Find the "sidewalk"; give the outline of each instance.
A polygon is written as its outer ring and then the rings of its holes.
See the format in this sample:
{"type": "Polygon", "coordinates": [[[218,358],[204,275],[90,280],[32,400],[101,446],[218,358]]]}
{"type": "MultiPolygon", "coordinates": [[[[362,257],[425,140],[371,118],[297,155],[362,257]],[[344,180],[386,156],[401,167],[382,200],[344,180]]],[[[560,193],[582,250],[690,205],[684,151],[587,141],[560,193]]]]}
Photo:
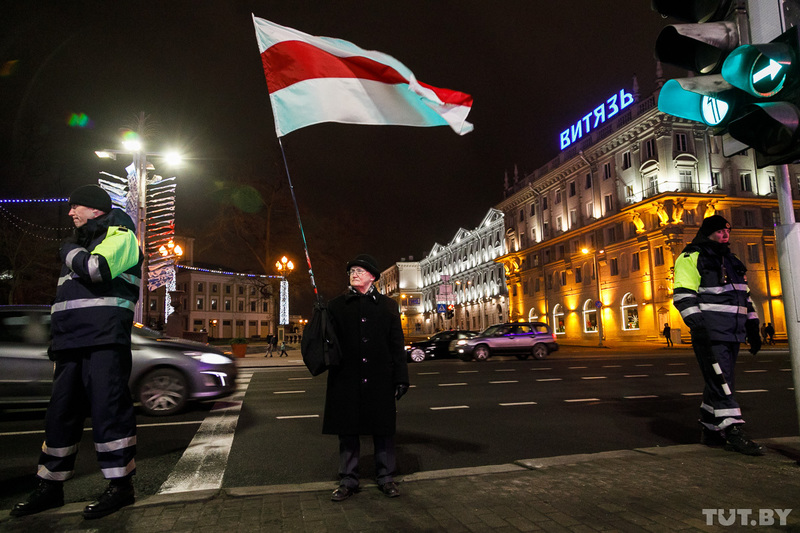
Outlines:
{"type": "Polygon", "coordinates": [[[85,521],[80,513],[86,502],[66,504],[63,508],[13,520],[2,510],[0,531],[19,532],[39,531],[214,532],[289,531],[322,532],[358,531],[369,532],[501,532],[534,531],[565,532],[602,531],[800,531],[800,437],[761,440],[769,448],[765,457],[750,457],[698,444],[524,460],[487,467],[416,473],[400,478],[401,497],[389,500],[372,484],[362,484],[362,491],[343,503],[333,503],[329,499],[334,483],[231,488],[143,498],[135,504],[100,520],[85,521]]]}

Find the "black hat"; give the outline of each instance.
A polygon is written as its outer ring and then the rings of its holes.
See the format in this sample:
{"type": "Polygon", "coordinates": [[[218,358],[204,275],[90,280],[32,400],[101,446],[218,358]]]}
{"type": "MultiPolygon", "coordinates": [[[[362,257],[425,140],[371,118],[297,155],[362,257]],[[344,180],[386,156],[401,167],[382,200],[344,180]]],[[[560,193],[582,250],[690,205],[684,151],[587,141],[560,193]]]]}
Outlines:
{"type": "Polygon", "coordinates": [[[112,208],[112,202],[108,193],[98,185],[86,185],[78,188],[69,196],[69,205],[79,205],[100,210],[106,213],[110,212],[112,208]]]}
{"type": "Polygon", "coordinates": [[[701,234],[707,237],[720,230],[725,229],[731,229],[730,223],[723,217],[719,215],[713,215],[704,219],[699,230],[701,234]]]}
{"type": "Polygon", "coordinates": [[[377,261],[372,256],[365,254],[360,254],[354,259],[347,263],[347,271],[353,266],[359,266],[363,268],[373,275],[376,281],[380,278],[380,272],[377,266],[377,261]]]}

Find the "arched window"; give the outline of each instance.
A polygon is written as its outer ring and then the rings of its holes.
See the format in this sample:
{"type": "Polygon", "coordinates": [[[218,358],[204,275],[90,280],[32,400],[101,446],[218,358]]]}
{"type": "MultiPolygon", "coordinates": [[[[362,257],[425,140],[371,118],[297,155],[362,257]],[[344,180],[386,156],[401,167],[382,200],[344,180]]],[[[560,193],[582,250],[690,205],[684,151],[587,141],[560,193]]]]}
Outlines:
{"type": "Polygon", "coordinates": [[[621,308],[623,330],[638,330],[639,326],[638,305],[632,293],[627,293],[622,297],[621,308]]]}
{"type": "Polygon", "coordinates": [[[553,323],[555,326],[555,334],[565,334],[565,323],[563,306],[560,304],[555,304],[553,311],[553,323]]]}
{"type": "Polygon", "coordinates": [[[598,331],[597,312],[594,300],[588,299],[584,302],[583,309],[583,316],[584,332],[589,333],[593,333],[598,331]]]}
{"type": "Polygon", "coordinates": [[[528,316],[528,321],[532,322],[540,320],[539,319],[538,313],[535,308],[531,308],[529,311],[528,316]]]}

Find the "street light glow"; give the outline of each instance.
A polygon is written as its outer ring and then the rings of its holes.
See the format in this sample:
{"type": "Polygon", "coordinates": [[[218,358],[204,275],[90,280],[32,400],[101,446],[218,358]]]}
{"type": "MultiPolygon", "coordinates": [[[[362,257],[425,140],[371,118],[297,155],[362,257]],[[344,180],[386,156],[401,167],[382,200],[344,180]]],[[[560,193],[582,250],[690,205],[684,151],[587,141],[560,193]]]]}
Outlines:
{"type": "Polygon", "coordinates": [[[137,139],[127,139],[122,142],[123,147],[127,150],[134,152],[138,152],[142,150],[142,143],[137,139]]]}
{"type": "Polygon", "coordinates": [[[181,154],[176,151],[171,151],[164,154],[164,159],[167,164],[171,166],[179,166],[182,162],[182,158],[181,154]]]}

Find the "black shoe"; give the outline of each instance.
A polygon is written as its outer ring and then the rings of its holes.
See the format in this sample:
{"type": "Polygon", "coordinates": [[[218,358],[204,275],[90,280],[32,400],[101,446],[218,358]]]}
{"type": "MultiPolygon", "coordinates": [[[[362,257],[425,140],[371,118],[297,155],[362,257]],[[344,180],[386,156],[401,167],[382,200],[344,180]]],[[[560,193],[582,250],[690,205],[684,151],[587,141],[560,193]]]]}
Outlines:
{"type": "Polygon", "coordinates": [[[84,519],[92,519],[104,517],[117,511],[123,507],[134,503],[135,499],[133,484],[121,485],[110,484],[98,500],[86,506],[83,512],[84,519]]]}
{"type": "Polygon", "coordinates": [[[733,425],[726,432],[726,440],[725,449],[729,451],[733,451],[747,455],[754,456],[763,456],[764,452],[763,447],[749,439],[749,438],[741,428],[740,425],[733,425]]]}
{"type": "Polygon", "coordinates": [[[720,446],[724,446],[727,442],[725,438],[724,433],[720,431],[716,431],[703,427],[701,430],[700,443],[704,445],[713,447],[720,446]]]}
{"type": "Polygon", "coordinates": [[[357,490],[349,487],[345,485],[341,485],[331,494],[331,500],[336,502],[343,501],[351,497],[357,490]]]}
{"type": "Polygon", "coordinates": [[[400,493],[398,485],[394,482],[387,482],[379,487],[382,492],[388,497],[390,498],[399,497],[400,493]]]}
{"type": "Polygon", "coordinates": [[[34,491],[29,497],[26,502],[17,503],[10,512],[11,517],[19,517],[34,514],[49,509],[64,506],[63,483],[58,481],[51,481],[40,479],[38,485],[34,491]]]}

